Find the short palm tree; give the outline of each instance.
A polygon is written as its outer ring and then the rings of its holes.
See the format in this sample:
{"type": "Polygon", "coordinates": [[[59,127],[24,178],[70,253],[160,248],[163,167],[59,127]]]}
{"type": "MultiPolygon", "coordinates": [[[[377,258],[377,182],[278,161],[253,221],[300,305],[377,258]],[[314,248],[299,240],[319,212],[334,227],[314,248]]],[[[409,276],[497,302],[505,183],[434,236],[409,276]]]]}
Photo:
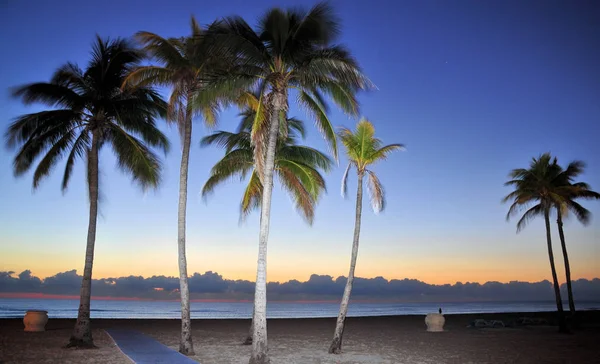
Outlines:
{"type": "MultiPolygon", "coordinates": [[[[275,160],[275,170],[281,182],[282,186],[288,193],[294,202],[297,210],[310,225],[314,219],[315,207],[321,194],[325,191],[325,182],[319,170],[326,171],[330,170],[332,162],[326,155],[312,148],[297,145],[298,137],[304,138],[305,134],[303,123],[295,118],[290,118],[285,121],[288,131],[280,133],[275,160]]],[[[254,153],[250,135],[255,111],[249,107],[240,114],[243,117],[236,133],[221,131],[216,132],[202,139],[202,145],[219,145],[225,148],[226,154],[213,168],[210,175],[201,192],[204,197],[213,192],[216,186],[228,180],[232,177],[238,176],[242,179],[250,174],[249,179],[240,204],[240,220],[244,219],[249,213],[260,207],[263,187],[257,172],[253,157],[254,153]]],[[[249,332],[243,343],[251,346],[254,327],[253,320],[249,332]]]]}
{"type": "Polygon", "coordinates": [[[359,243],[362,209],[363,185],[363,178],[367,176],[367,184],[370,194],[372,207],[377,214],[385,208],[384,189],[374,172],[369,169],[372,165],[387,158],[391,152],[398,150],[404,150],[404,146],[400,144],[393,144],[382,146],[381,140],[375,137],[375,129],[371,122],[364,118],[358,122],[355,132],[346,128],[342,128],[338,135],[345,148],[349,163],[342,178],[342,196],[346,196],[348,174],[352,167],[356,168],[358,179],[355,224],[349,273],[345,287],[336,324],[333,340],[329,348],[329,353],[337,354],[341,353],[345,320],[354,279],[359,243]]]}
{"type": "Polygon", "coordinates": [[[136,37],[144,46],[144,50],[160,64],[139,67],[130,74],[123,85],[143,86],[148,85],[170,86],[172,90],[168,103],[167,122],[176,123],[180,133],[182,146],[178,210],[178,261],[180,278],[181,316],[181,334],[179,351],[186,355],[194,355],[194,350],[191,329],[190,304],[186,252],[186,227],[187,187],[192,131],[192,120],[195,115],[201,116],[207,126],[212,126],[216,124],[219,105],[218,100],[208,91],[206,79],[212,67],[219,62],[208,49],[206,38],[203,31],[192,16],[191,23],[191,35],[183,38],[164,38],[151,32],[137,32],[136,37]]]}
{"type": "Polygon", "coordinates": [[[331,147],[333,154],[337,159],[337,147],[334,130],[327,115],[327,107],[321,92],[325,93],[348,114],[357,115],[358,105],[355,95],[358,90],[371,87],[370,82],[362,73],[357,63],[343,46],[331,45],[339,33],[339,26],[330,6],[321,2],[308,11],[271,9],[260,19],[257,31],[253,30],[241,17],[226,18],[212,25],[208,30],[217,45],[230,51],[226,59],[236,61],[221,74],[223,79],[239,89],[241,83],[230,80],[246,81],[246,89],[256,88],[260,97],[259,105],[267,105],[270,122],[266,122],[262,112],[257,112],[252,128],[251,136],[254,144],[255,156],[254,160],[259,177],[263,186],[259,240],[259,252],[256,277],[253,345],[250,363],[269,363],[268,353],[266,319],[266,255],[269,230],[271,201],[278,135],[287,114],[289,93],[297,93],[297,101],[313,115],[317,126],[331,147]]]}
{"type": "Polygon", "coordinates": [[[557,222],[562,251],[564,260],[566,279],[569,306],[572,318],[575,317],[576,310],[572,290],[570,266],[564,233],[563,224],[563,217],[572,212],[581,223],[585,225],[589,223],[591,216],[591,212],[575,201],[578,199],[600,199],[600,194],[591,190],[590,186],[583,182],[574,182],[575,178],[584,172],[585,164],[581,161],[572,161],[555,179],[555,186],[552,193],[555,197],[555,207],[557,215],[557,222]]]}
{"type": "Polygon", "coordinates": [[[94,347],[90,324],[90,305],[92,272],[98,208],[99,182],[99,150],[106,145],[111,146],[117,158],[118,166],[143,188],[156,187],[159,182],[161,167],[158,157],[147,147],[152,146],[167,150],[169,145],[167,139],[155,126],[155,119],[166,112],[166,104],[154,90],[146,87],[121,89],[122,82],[128,73],[141,59],[142,54],[126,41],[121,39],[103,40],[98,37],[93,47],[90,61],[85,71],[72,63],[67,63],[56,71],[50,82],[33,83],[17,88],[13,93],[27,104],[40,101],[53,109],[19,116],[10,126],[6,134],[8,147],[19,147],[14,162],[14,173],[19,177],[31,168],[36,158],[42,156],[33,174],[33,187],[37,188],[43,178],[47,176],[62,157],[67,157],[62,183],[63,192],[67,189],[74,163],[79,159],[86,161],[90,208],[86,254],[77,322],[71,336],[69,346],[94,347]]]}
{"type": "Polygon", "coordinates": [[[529,221],[538,216],[543,216],[545,222],[548,254],[549,258],[557,308],[560,332],[568,332],[564,315],[559,285],[555,265],[551,238],[550,221],[551,209],[558,205],[562,206],[564,202],[562,193],[557,189],[560,184],[564,185],[564,178],[560,176],[563,171],[554,158],[554,161],[549,153],[545,153],[538,158],[533,158],[528,169],[514,169],[509,175],[510,180],[504,185],[513,187],[514,191],[504,197],[503,202],[513,201],[506,216],[507,220],[527,207],[527,210],[521,217],[517,224],[517,232],[521,231],[529,221]]]}
{"type": "MultiPolygon", "coordinates": [[[[319,170],[326,172],[330,170],[333,162],[326,155],[319,151],[309,147],[297,145],[299,137],[304,135],[304,125],[299,119],[289,118],[285,121],[288,128],[285,138],[280,133],[275,159],[275,171],[283,187],[293,200],[298,211],[308,223],[312,224],[314,217],[314,208],[321,194],[326,191],[324,179],[319,170]]],[[[201,146],[218,145],[225,148],[225,156],[215,164],[208,179],[202,189],[202,196],[206,197],[213,192],[216,187],[234,177],[244,178],[250,175],[240,203],[240,216],[242,221],[251,211],[259,208],[263,189],[253,158],[254,154],[250,133],[254,116],[252,110],[245,110],[242,114],[243,118],[236,133],[218,131],[202,139],[201,146]]]]}

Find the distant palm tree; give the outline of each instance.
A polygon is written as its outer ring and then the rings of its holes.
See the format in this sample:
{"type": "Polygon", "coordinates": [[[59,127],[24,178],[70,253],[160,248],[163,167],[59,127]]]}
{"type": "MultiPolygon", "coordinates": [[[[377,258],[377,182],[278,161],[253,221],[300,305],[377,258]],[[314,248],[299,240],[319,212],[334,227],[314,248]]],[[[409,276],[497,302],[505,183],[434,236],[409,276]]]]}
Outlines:
{"type": "Polygon", "coordinates": [[[278,135],[286,118],[290,91],[297,93],[299,102],[314,116],[317,126],[331,147],[333,154],[337,159],[337,147],[334,130],[327,116],[327,106],[320,92],[325,92],[346,112],[352,115],[358,114],[358,104],[355,95],[358,90],[371,87],[371,83],[362,73],[357,63],[344,47],[332,45],[340,29],[330,5],[321,2],[308,11],[271,9],[261,18],[257,33],[240,17],[228,17],[214,24],[208,30],[218,43],[231,54],[225,59],[234,59],[235,63],[221,74],[232,85],[231,90],[240,87],[241,81],[247,81],[246,89],[256,88],[260,96],[259,105],[267,105],[268,113],[257,112],[252,128],[251,136],[254,144],[254,160],[258,175],[264,187],[262,196],[255,300],[253,345],[250,364],[269,363],[268,353],[266,319],[266,257],[269,229],[271,200],[278,135]],[[269,116],[270,122],[266,123],[265,114],[269,116]]]}
{"type": "Polygon", "coordinates": [[[18,177],[29,170],[37,157],[43,156],[33,174],[33,187],[37,188],[44,177],[48,176],[52,169],[62,157],[67,157],[61,188],[66,192],[75,160],[80,159],[86,160],[90,210],[85,261],[78,318],[68,346],[94,347],[90,324],[90,304],[92,271],[98,209],[99,181],[99,150],[106,145],[110,145],[116,155],[119,167],[144,189],[158,186],[161,168],[158,158],[146,145],[161,148],[166,152],[169,144],[166,138],[155,126],[155,119],[165,113],[166,105],[157,92],[147,87],[120,89],[126,74],[141,61],[142,54],[126,41],[121,39],[103,40],[97,37],[91,55],[91,60],[84,72],[74,63],[67,63],[55,72],[50,82],[33,83],[17,88],[12,94],[22,99],[24,103],[42,102],[54,109],[20,116],[10,126],[6,134],[8,146],[20,148],[14,160],[14,172],[18,177]]]}
{"type": "Polygon", "coordinates": [[[213,67],[220,62],[213,52],[209,51],[208,42],[196,20],[191,17],[191,35],[187,37],[166,39],[151,32],[137,32],[136,37],[144,46],[144,50],[161,64],[139,67],[130,74],[123,85],[143,86],[148,85],[170,86],[172,90],[168,103],[167,121],[176,123],[180,133],[182,148],[178,210],[178,259],[180,278],[181,316],[181,334],[179,351],[186,355],[194,355],[194,350],[191,329],[190,306],[186,252],[186,225],[187,187],[192,131],[192,120],[195,115],[200,115],[208,127],[216,124],[219,107],[218,97],[208,88],[207,77],[213,67]]]}
{"type": "Polygon", "coordinates": [[[373,164],[386,159],[391,152],[398,150],[404,150],[404,146],[400,144],[393,144],[382,146],[381,140],[375,137],[375,129],[371,122],[364,118],[358,122],[354,132],[344,127],[338,134],[345,148],[349,163],[345,171],[342,181],[342,196],[346,196],[348,174],[352,166],[356,169],[358,178],[355,224],[351,257],[350,268],[341,303],[333,339],[328,353],[337,354],[341,353],[345,320],[354,279],[359,243],[362,210],[363,178],[368,174],[368,187],[371,198],[371,204],[376,214],[385,208],[384,189],[374,172],[369,169],[373,164]]]}
{"type": "Polygon", "coordinates": [[[563,170],[557,163],[556,159],[552,160],[550,153],[546,153],[537,158],[533,158],[528,169],[514,169],[509,175],[510,179],[504,186],[514,186],[515,190],[504,197],[503,202],[513,201],[506,216],[507,221],[525,208],[528,208],[517,223],[517,232],[521,231],[530,220],[538,216],[544,216],[546,230],[547,246],[558,314],[559,326],[559,332],[568,332],[564,315],[559,285],[555,265],[551,238],[550,221],[551,208],[564,205],[563,195],[559,194],[559,185],[565,185],[565,181],[561,174],[563,170]]]}
{"type": "Polygon", "coordinates": [[[555,186],[552,191],[554,198],[554,203],[557,214],[557,223],[564,261],[569,304],[571,315],[574,318],[576,311],[572,290],[570,266],[566,245],[563,227],[563,216],[566,216],[570,210],[582,224],[587,225],[592,214],[588,210],[575,201],[577,199],[600,199],[600,194],[592,190],[588,184],[581,182],[573,182],[576,177],[584,172],[585,166],[584,162],[580,161],[572,161],[555,179],[555,186]]]}

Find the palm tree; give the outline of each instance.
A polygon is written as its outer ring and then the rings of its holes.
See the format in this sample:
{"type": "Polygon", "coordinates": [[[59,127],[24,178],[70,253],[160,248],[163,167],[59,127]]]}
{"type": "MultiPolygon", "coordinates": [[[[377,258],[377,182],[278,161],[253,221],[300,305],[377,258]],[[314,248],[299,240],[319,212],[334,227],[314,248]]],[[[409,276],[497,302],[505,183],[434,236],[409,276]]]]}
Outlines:
{"type": "Polygon", "coordinates": [[[186,218],[188,173],[192,131],[192,118],[200,114],[208,127],[216,124],[219,105],[218,101],[208,89],[206,76],[219,60],[208,50],[206,38],[196,20],[191,17],[191,36],[180,38],[164,38],[156,34],[144,31],[136,33],[136,37],[144,46],[144,50],[160,64],[139,67],[130,74],[123,85],[143,86],[148,85],[171,86],[172,90],[168,103],[167,121],[176,124],[180,133],[182,148],[182,154],[180,168],[180,177],[178,211],[178,257],[181,305],[181,334],[179,351],[186,355],[194,355],[194,350],[191,329],[190,306],[186,252],[186,218]]]}
{"type": "Polygon", "coordinates": [[[375,137],[375,130],[373,124],[363,117],[358,123],[354,132],[346,128],[342,128],[338,134],[343,145],[344,145],[349,162],[342,179],[342,196],[346,196],[348,174],[352,166],[356,169],[358,178],[355,224],[351,257],[350,268],[342,299],[332,342],[329,348],[329,353],[336,354],[341,353],[344,325],[353,283],[359,245],[362,209],[363,179],[368,174],[368,187],[370,194],[372,207],[377,214],[385,208],[384,189],[374,172],[369,169],[372,165],[387,158],[391,152],[398,150],[404,150],[404,146],[400,144],[393,144],[382,146],[381,140],[375,137]]]}
{"type": "Polygon", "coordinates": [[[537,158],[533,158],[528,169],[514,169],[509,175],[510,180],[504,186],[512,186],[516,189],[503,198],[503,202],[513,201],[506,216],[507,221],[525,208],[528,208],[517,223],[517,232],[521,231],[529,221],[538,216],[543,216],[545,222],[548,254],[549,258],[557,308],[560,332],[568,332],[564,316],[561,295],[555,265],[551,238],[550,221],[550,213],[552,208],[563,203],[563,197],[557,193],[557,187],[565,181],[561,175],[562,169],[548,152],[537,158]]]}
{"type": "Polygon", "coordinates": [[[263,186],[255,293],[253,346],[250,363],[268,363],[266,316],[266,258],[269,230],[271,201],[278,135],[287,114],[289,92],[297,93],[297,101],[314,116],[317,126],[331,147],[333,154],[337,159],[337,147],[334,130],[327,115],[327,107],[321,92],[326,93],[346,112],[352,115],[358,114],[358,104],[355,95],[358,90],[371,87],[371,83],[362,73],[357,63],[344,47],[332,44],[338,34],[339,26],[330,6],[320,2],[308,11],[271,9],[260,20],[256,32],[241,17],[228,17],[214,24],[208,30],[217,45],[230,51],[227,59],[234,59],[235,63],[221,73],[222,78],[232,85],[231,89],[239,88],[245,80],[247,89],[255,87],[260,97],[258,105],[266,105],[268,112],[257,112],[251,132],[255,155],[254,160],[258,176],[263,186]],[[265,113],[271,121],[266,123],[265,113]]]}
{"type": "MultiPolygon", "coordinates": [[[[305,137],[304,125],[299,119],[290,118],[285,121],[288,130],[280,133],[275,160],[275,170],[283,186],[293,200],[298,211],[308,223],[312,225],[315,206],[321,193],[325,191],[325,182],[318,169],[329,171],[333,162],[324,154],[312,148],[297,145],[298,136],[305,137]]],[[[203,198],[213,192],[216,186],[236,175],[242,178],[251,174],[240,204],[240,220],[244,219],[251,211],[259,207],[262,196],[263,187],[257,172],[253,158],[254,152],[251,140],[251,130],[256,111],[249,106],[241,113],[242,119],[236,133],[221,131],[216,132],[204,138],[201,143],[204,146],[216,144],[225,148],[227,154],[211,169],[211,175],[202,190],[203,198]]],[[[243,345],[251,345],[254,326],[252,322],[248,335],[244,341],[243,345]]],[[[254,95],[252,99],[257,101],[258,97],[254,95]]]]}
{"type": "Polygon", "coordinates": [[[575,201],[577,199],[600,199],[600,194],[592,190],[588,184],[581,182],[573,182],[576,177],[584,172],[585,164],[581,161],[573,161],[555,179],[556,185],[552,192],[555,197],[555,207],[557,215],[557,223],[564,261],[568,298],[571,317],[574,319],[576,312],[572,289],[571,279],[570,266],[563,228],[563,217],[571,211],[582,224],[587,225],[592,214],[588,210],[575,201]]]}
{"type": "MultiPolygon", "coordinates": [[[[289,131],[280,134],[275,159],[275,171],[284,188],[293,200],[298,211],[310,225],[314,219],[314,208],[320,196],[326,189],[324,180],[319,170],[326,172],[330,170],[333,162],[324,154],[310,147],[297,145],[299,137],[304,138],[305,132],[303,124],[300,120],[293,118],[288,118],[285,123],[289,131]]],[[[254,154],[251,138],[251,129],[254,118],[254,113],[250,108],[241,113],[243,117],[236,133],[217,131],[201,140],[201,146],[218,145],[225,148],[225,156],[212,167],[210,176],[202,190],[202,196],[206,197],[213,192],[217,186],[237,176],[243,179],[250,174],[247,185],[244,191],[240,205],[240,219],[242,220],[252,211],[259,208],[263,189],[253,158],[254,154]]]]}
{"type": "Polygon", "coordinates": [[[15,89],[13,94],[27,104],[41,102],[54,109],[20,116],[10,126],[6,134],[7,146],[19,149],[13,163],[15,176],[20,176],[29,170],[37,157],[44,156],[37,165],[33,177],[33,188],[37,188],[43,178],[49,174],[61,157],[67,157],[61,188],[66,192],[75,160],[82,159],[86,161],[90,209],[85,262],[78,318],[68,346],[94,347],[90,324],[90,304],[92,272],[98,208],[99,182],[99,151],[104,145],[110,144],[117,158],[119,167],[144,189],[158,186],[161,168],[158,158],[146,145],[168,150],[168,139],[155,127],[155,119],[165,113],[166,105],[157,92],[147,87],[120,89],[126,74],[141,61],[142,54],[124,39],[104,40],[97,37],[91,55],[91,59],[84,72],[75,64],[69,62],[58,69],[49,82],[32,83],[15,89]]]}

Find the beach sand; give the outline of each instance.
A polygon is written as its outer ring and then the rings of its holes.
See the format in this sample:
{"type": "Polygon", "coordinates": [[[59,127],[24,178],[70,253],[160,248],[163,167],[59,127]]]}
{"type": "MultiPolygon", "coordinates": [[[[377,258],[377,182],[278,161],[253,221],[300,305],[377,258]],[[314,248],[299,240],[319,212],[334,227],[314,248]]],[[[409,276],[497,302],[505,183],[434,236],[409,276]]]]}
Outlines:
{"type": "MultiPolygon", "coordinates": [[[[555,326],[539,326],[475,329],[466,326],[476,318],[504,320],[505,324],[522,316],[554,318],[551,313],[446,315],[446,332],[432,333],[425,331],[424,316],[402,316],[359,318],[348,318],[344,339],[343,353],[339,355],[327,354],[336,319],[274,319],[268,321],[270,354],[273,363],[331,363],[393,363],[420,364],[439,363],[458,364],[477,363],[586,364],[600,363],[600,311],[580,312],[582,326],[569,335],[559,334],[555,326]]],[[[177,350],[180,324],[178,320],[93,320],[94,338],[98,349],[82,350],[60,348],[67,342],[74,320],[51,319],[44,333],[25,333],[20,319],[0,319],[0,363],[130,363],[104,332],[102,328],[124,328],[138,330],[177,350]]],[[[193,358],[203,364],[247,363],[251,347],[241,345],[249,326],[249,320],[193,320],[192,325],[196,354],[193,358]]]]}

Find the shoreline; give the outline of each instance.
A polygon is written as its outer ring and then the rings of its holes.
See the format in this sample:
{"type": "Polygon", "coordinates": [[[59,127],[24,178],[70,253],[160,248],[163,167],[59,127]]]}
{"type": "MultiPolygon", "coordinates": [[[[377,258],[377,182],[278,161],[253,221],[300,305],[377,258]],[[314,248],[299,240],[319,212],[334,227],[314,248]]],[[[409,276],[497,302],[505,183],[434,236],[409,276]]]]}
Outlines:
{"type": "MultiPolygon", "coordinates": [[[[552,319],[557,316],[557,311],[510,311],[506,312],[499,311],[495,312],[479,312],[457,313],[442,313],[446,317],[457,318],[462,320],[469,317],[475,319],[481,316],[492,317],[496,319],[507,318],[515,319],[522,316],[540,318],[547,318],[552,319]]],[[[91,317],[92,322],[101,321],[179,321],[179,317],[168,318],[166,317],[158,317],[154,318],[148,317],[141,318],[135,317],[99,317],[97,318],[91,317]]],[[[387,319],[423,317],[427,314],[419,313],[405,313],[407,314],[389,315],[369,315],[347,316],[347,319],[387,319]]],[[[600,309],[593,308],[578,310],[577,317],[584,317],[588,321],[600,323],[600,309]]],[[[332,320],[338,316],[327,316],[325,317],[271,317],[267,318],[268,321],[287,320],[332,320]]],[[[204,317],[190,319],[195,322],[208,321],[249,321],[252,317],[239,317],[217,318],[204,317]]],[[[22,320],[26,309],[23,314],[18,314],[8,317],[0,317],[0,323],[7,321],[22,320]]],[[[49,315],[49,321],[75,321],[77,317],[53,317],[49,315]]],[[[565,316],[568,318],[570,314],[569,311],[565,311],[565,316]]]]}

